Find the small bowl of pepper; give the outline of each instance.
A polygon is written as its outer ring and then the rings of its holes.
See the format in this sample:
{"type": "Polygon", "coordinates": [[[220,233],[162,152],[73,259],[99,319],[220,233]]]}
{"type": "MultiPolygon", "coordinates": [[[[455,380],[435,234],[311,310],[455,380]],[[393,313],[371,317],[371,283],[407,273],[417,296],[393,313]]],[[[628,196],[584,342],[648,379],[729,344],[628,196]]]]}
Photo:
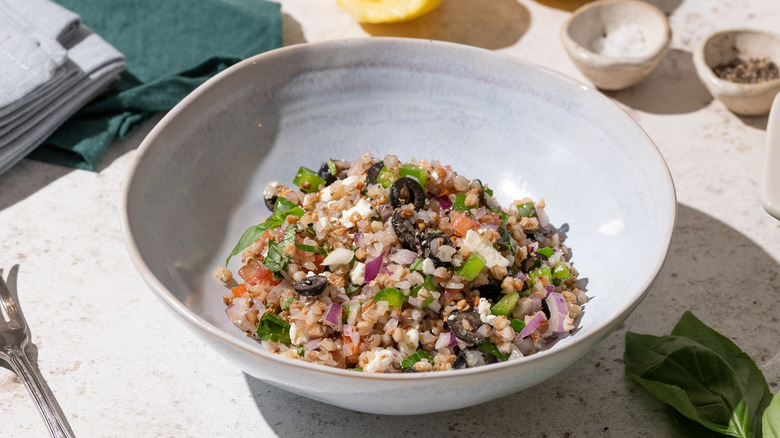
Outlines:
{"type": "Polygon", "coordinates": [[[601,90],[618,90],[630,87],[642,81],[659,63],[668,51],[671,39],[671,32],[667,18],[661,10],[646,2],[635,0],[601,0],[582,6],[573,13],[562,27],[560,37],[569,56],[584,76],[601,90]]]}
{"type": "Polygon", "coordinates": [[[777,62],[780,62],[780,36],[767,31],[746,29],[732,29],[715,32],[703,40],[694,52],[694,62],[699,78],[712,95],[723,103],[728,109],[737,114],[747,116],[759,116],[768,114],[774,98],[780,91],[780,73],[777,62]]]}

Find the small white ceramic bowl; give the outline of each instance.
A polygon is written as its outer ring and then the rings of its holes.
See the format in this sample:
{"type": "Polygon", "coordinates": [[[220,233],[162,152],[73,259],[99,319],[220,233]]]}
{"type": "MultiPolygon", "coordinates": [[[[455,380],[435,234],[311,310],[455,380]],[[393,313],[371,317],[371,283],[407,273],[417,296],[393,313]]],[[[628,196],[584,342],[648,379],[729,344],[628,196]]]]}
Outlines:
{"type": "Polygon", "coordinates": [[[712,95],[723,103],[727,108],[737,114],[748,116],[755,116],[768,114],[774,98],[780,91],[780,79],[756,83],[737,83],[719,78],[712,69],[717,66],[738,59],[745,59],[763,57],[771,59],[775,64],[780,65],[780,36],[767,31],[744,29],[730,29],[716,32],[703,39],[694,52],[694,64],[699,78],[712,95]]]}
{"type": "Polygon", "coordinates": [[[583,6],[574,11],[561,29],[560,37],[567,52],[574,63],[588,79],[597,87],[604,90],[617,90],[627,88],[640,82],[655,68],[668,51],[671,38],[671,31],[666,16],[656,7],[646,2],[635,0],[600,0],[583,6]]]}
{"type": "Polygon", "coordinates": [[[122,187],[121,214],[123,230],[131,259],[154,293],[195,334],[247,373],[289,391],[349,409],[382,414],[416,414],[448,410],[485,402],[536,385],[567,368],[619,326],[639,303],[665,259],[675,220],[677,201],[668,168],[653,142],[628,115],[595,89],[543,68],[474,47],[420,40],[370,38],[293,46],[262,54],[231,67],[194,91],[162,119],[140,146],[122,187]],[[407,374],[370,374],[332,368],[273,355],[235,328],[225,315],[224,288],[213,276],[244,230],[268,214],[261,197],[269,181],[290,182],[300,165],[315,166],[330,158],[355,159],[368,148],[379,158],[391,153],[406,161],[414,157],[445,162],[469,178],[483,178],[503,204],[526,196],[546,200],[546,210],[555,225],[570,224],[567,243],[573,250],[573,264],[588,282],[589,301],[577,333],[543,352],[514,361],[455,371],[407,374]]]}

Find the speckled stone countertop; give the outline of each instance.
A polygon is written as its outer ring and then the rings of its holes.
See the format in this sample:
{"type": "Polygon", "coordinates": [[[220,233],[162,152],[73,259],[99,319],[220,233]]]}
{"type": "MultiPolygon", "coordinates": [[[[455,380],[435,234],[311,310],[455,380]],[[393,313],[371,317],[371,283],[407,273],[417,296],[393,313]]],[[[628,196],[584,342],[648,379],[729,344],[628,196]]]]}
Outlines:
{"type": "MultiPolygon", "coordinates": [[[[666,335],[685,310],[691,310],[709,325],[732,339],[757,362],[775,393],[780,387],[780,223],[763,211],[759,196],[768,117],[740,118],[713,99],[697,79],[692,60],[693,47],[707,34],[723,28],[746,27],[780,32],[780,4],[775,0],[650,0],[668,15],[674,36],[670,52],[645,81],[628,90],[605,93],[637,120],[659,147],[673,174],[679,202],[678,220],[666,263],[646,298],[620,329],[562,374],[528,390],[491,403],[457,411],[420,416],[392,417],[350,412],[284,392],[247,375],[210,350],[170,316],[134,270],[123,245],[117,210],[120,183],[140,141],[159,118],[152,120],[130,138],[112,145],[98,172],[82,171],[25,160],[0,178],[0,267],[5,275],[18,264],[17,283],[22,308],[32,329],[38,367],[78,437],[279,437],[448,436],[645,437],[676,436],[662,405],[624,375],[623,355],[625,331],[666,335]]],[[[445,0],[437,10],[412,23],[386,26],[357,24],[339,9],[335,0],[282,0],[285,45],[348,37],[399,36],[444,40],[482,47],[537,63],[585,81],[565,53],[558,36],[561,25],[581,0],[445,0]]],[[[45,437],[47,432],[19,378],[3,367],[0,371],[0,437],[45,437]]]]}

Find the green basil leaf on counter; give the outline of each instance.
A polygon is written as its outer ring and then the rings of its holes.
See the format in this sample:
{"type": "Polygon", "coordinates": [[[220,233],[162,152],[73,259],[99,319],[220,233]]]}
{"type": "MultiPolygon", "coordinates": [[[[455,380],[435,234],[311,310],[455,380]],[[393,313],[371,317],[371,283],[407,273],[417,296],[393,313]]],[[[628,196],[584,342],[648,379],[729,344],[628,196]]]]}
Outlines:
{"type": "Polygon", "coordinates": [[[706,325],[697,318],[690,312],[685,312],[672,331],[672,335],[685,337],[706,346],[721,357],[730,365],[741,385],[746,402],[749,408],[750,424],[750,430],[755,432],[756,436],[760,436],[762,417],[761,413],[769,406],[772,396],[769,387],[763,374],[753,360],[729,339],[706,325]]]}
{"type": "Polygon", "coordinates": [[[770,404],[764,412],[762,418],[762,430],[764,438],[780,438],[780,395],[776,394],[772,399],[770,404]]]}
{"type": "Polygon", "coordinates": [[[715,432],[736,437],[760,437],[762,417],[771,397],[765,378],[753,361],[731,341],[705,325],[687,311],[669,336],[655,336],[626,332],[626,348],[624,356],[627,374],[659,399],[672,407],[685,417],[715,432]]]}
{"type": "Polygon", "coordinates": [[[748,437],[748,409],[741,390],[741,386],[732,369],[726,362],[711,350],[689,339],[678,336],[655,336],[630,333],[626,334],[625,362],[627,374],[659,399],[677,409],[680,413],[714,431],[736,437],[748,437]]]}

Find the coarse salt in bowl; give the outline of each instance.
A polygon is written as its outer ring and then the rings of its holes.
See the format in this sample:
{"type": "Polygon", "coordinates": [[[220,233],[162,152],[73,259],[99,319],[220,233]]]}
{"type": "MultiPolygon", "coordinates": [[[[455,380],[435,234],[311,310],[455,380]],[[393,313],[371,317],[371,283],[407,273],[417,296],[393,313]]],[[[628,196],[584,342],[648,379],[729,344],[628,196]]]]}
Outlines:
{"type": "Polygon", "coordinates": [[[640,82],[655,68],[667,52],[671,41],[671,31],[666,16],[656,7],[648,3],[636,0],[600,0],[583,6],[576,10],[562,27],[560,37],[569,56],[586,78],[599,88],[606,90],[615,90],[627,88],[640,82]]]}
{"type": "Polygon", "coordinates": [[[373,38],[298,45],[261,54],[229,68],[198,88],[165,116],[143,141],[123,183],[120,210],[129,256],[151,289],[172,314],[207,344],[248,374],[288,391],[348,409],[381,414],[418,414],[456,409],[485,402],[531,387],[567,369],[621,324],[645,296],[666,255],[676,216],[675,192],[667,166],[653,142],[631,118],[597,90],[542,67],[477,48],[441,42],[387,38],[373,38]],[[221,298],[226,289],[213,276],[245,229],[267,214],[262,191],[271,180],[290,182],[300,165],[314,166],[331,158],[356,159],[368,148],[379,158],[391,153],[408,162],[412,157],[442,161],[469,178],[482,178],[503,205],[526,196],[547,201],[545,210],[556,225],[569,224],[567,244],[573,251],[572,263],[587,282],[588,301],[576,332],[545,351],[514,360],[468,369],[419,373],[375,374],[338,369],[273,355],[231,323],[221,298]]]}

